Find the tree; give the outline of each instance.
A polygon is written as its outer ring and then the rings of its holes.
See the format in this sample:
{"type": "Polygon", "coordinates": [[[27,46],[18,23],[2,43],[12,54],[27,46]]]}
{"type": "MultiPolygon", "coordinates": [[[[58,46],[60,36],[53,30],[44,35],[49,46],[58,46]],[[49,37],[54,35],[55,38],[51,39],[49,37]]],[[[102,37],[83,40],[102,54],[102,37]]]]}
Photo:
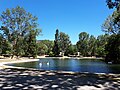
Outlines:
{"type": "Polygon", "coordinates": [[[118,16],[120,17],[120,13],[119,12],[119,16],[116,10],[112,15],[107,18],[102,26],[102,29],[105,33],[110,34],[120,34],[120,22],[119,24],[120,20],[119,22],[118,19],[115,19],[119,17],[118,16]]]}
{"type": "Polygon", "coordinates": [[[97,42],[96,40],[97,45],[96,52],[97,56],[101,57],[105,57],[106,53],[105,51],[105,47],[108,41],[109,35],[107,34],[103,35],[99,35],[97,38],[97,42]]]}
{"type": "Polygon", "coordinates": [[[50,54],[48,53],[52,52],[53,46],[54,46],[54,42],[49,40],[43,40],[39,42],[43,44],[47,47],[47,48],[46,54],[50,54]]]}
{"type": "Polygon", "coordinates": [[[48,50],[48,48],[44,43],[40,42],[39,44],[38,42],[38,55],[43,55],[47,54],[48,50]]]}
{"type": "Polygon", "coordinates": [[[20,54],[18,50],[21,50],[21,48],[19,44],[20,44],[24,41],[24,37],[30,33],[31,33],[31,30],[35,30],[36,33],[38,31],[39,33],[39,29],[37,29],[38,24],[37,24],[36,20],[37,22],[37,17],[33,16],[28,12],[27,12],[21,7],[17,6],[18,7],[10,9],[6,9],[6,11],[2,12],[2,13],[0,17],[1,22],[2,20],[2,24],[3,26],[1,28],[2,34],[3,32],[3,38],[7,40],[11,43],[13,51],[13,53],[11,54],[16,55],[20,55],[20,54]]]}
{"type": "Polygon", "coordinates": [[[56,31],[54,43],[53,52],[55,56],[59,56],[60,52],[67,54],[66,53],[66,52],[68,48],[71,43],[70,39],[69,41],[69,36],[66,34],[62,32],[59,33],[59,32],[58,28],[56,31]]]}
{"type": "Polygon", "coordinates": [[[118,6],[120,2],[120,0],[106,0],[106,2],[109,8],[111,9],[115,7],[118,8],[118,6]]]}
{"type": "Polygon", "coordinates": [[[68,54],[66,52],[71,43],[71,42],[68,35],[62,32],[60,32],[59,37],[59,45],[60,51],[66,54],[68,54]]]}
{"type": "Polygon", "coordinates": [[[81,32],[79,35],[79,41],[77,42],[77,46],[78,50],[83,56],[87,56],[88,54],[87,50],[88,52],[88,46],[89,34],[85,32],[81,32]]]}
{"type": "Polygon", "coordinates": [[[102,24],[102,29],[105,33],[110,34],[116,34],[114,26],[113,17],[111,16],[109,16],[105,21],[103,25],[102,24]]]}
{"type": "Polygon", "coordinates": [[[120,34],[114,35],[115,34],[111,35],[108,41],[108,43],[105,48],[105,49],[107,53],[105,61],[107,62],[111,62],[116,64],[120,63],[120,34]]]}
{"type": "Polygon", "coordinates": [[[38,47],[36,41],[36,36],[37,32],[34,31],[36,30],[31,30],[29,35],[28,38],[28,43],[27,41],[28,46],[28,50],[27,51],[29,56],[33,56],[31,57],[36,58],[38,51],[38,47]]]}
{"type": "Polygon", "coordinates": [[[11,45],[7,40],[3,40],[2,43],[2,53],[0,54],[4,54],[2,55],[7,54],[8,54],[8,56],[12,53],[12,49],[11,45]]]}
{"type": "MultiPolygon", "coordinates": [[[[112,20],[107,22],[110,23],[112,23],[111,27],[114,27],[110,29],[113,29],[111,30],[117,32],[112,34],[120,34],[120,0],[106,0],[108,7],[111,9],[115,7],[116,7],[116,10],[115,10],[110,18],[108,16],[108,20],[112,20]]],[[[106,19],[106,21],[107,21],[107,20],[106,19]]],[[[111,24],[109,24],[109,25],[110,25],[111,24]]]]}
{"type": "Polygon", "coordinates": [[[105,50],[107,53],[105,59],[106,62],[110,62],[109,61],[113,63],[120,63],[120,0],[113,0],[115,1],[111,0],[107,0],[107,4],[110,9],[116,7],[116,9],[110,17],[108,17],[107,21],[106,19],[104,26],[106,27],[102,27],[106,29],[106,31],[112,32],[111,33],[111,35],[109,39],[107,44],[106,45],[105,50]]]}
{"type": "Polygon", "coordinates": [[[0,53],[1,55],[6,54],[11,54],[12,52],[12,48],[10,42],[4,38],[3,39],[3,35],[1,33],[0,35],[0,53]]]}
{"type": "Polygon", "coordinates": [[[70,44],[67,50],[66,49],[66,54],[69,55],[76,55],[77,53],[77,46],[75,45],[70,44]]]}
{"type": "Polygon", "coordinates": [[[58,56],[60,52],[58,44],[59,44],[59,30],[57,29],[56,31],[54,43],[53,52],[55,56],[58,56]]]}
{"type": "Polygon", "coordinates": [[[88,54],[91,56],[95,56],[96,54],[96,47],[97,49],[96,39],[92,34],[89,38],[88,43],[88,54]]]}
{"type": "Polygon", "coordinates": [[[50,53],[54,53],[52,51],[54,44],[54,42],[49,40],[39,40],[37,41],[38,45],[38,55],[46,55],[44,54],[49,55],[50,53]]]}

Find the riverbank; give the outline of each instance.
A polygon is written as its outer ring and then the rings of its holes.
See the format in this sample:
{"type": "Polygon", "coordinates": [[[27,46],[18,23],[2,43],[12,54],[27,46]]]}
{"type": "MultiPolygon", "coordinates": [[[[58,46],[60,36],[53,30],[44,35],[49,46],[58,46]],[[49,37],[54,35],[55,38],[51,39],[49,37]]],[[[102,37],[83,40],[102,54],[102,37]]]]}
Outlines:
{"type": "Polygon", "coordinates": [[[37,61],[41,58],[55,58],[64,59],[68,58],[69,60],[69,58],[78,59],[101,59],[103,58],[89,57],[70,57],[66,56],[60,57],[50,57],[42,56],[38,56],[36,59],[25,57],[18,58],[14,57],[13,59],[6,57],[4,57],[0,56],[0,69],[4,68],[8,68],[13,66],[4,65],[6,64],[15,63],[28,62],[37,61]]]}

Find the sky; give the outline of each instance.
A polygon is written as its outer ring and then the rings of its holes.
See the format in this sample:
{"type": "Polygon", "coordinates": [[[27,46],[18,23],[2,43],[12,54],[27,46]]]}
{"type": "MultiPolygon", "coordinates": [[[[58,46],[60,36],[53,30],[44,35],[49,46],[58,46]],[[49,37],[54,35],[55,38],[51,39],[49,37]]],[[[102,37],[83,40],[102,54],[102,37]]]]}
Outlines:
{"type": "MultiPolygon", "coordinates": [[[[42,35],[40,35],[36,38],[39,40],[49,39],[50,40],[54,40],[54,36],[57,28],[60,32],[63,32],[69,35],[71,41],[74,45],[79,40],[79,36],[78,35],[82,32],[86,32],[97,37],[97,36],[105,33],[101,31],[101,26],[104,22],[107,17],[111,14],[112,14],[113,10],[108,9],[106,5],[106,0],[0,0],[0,14],[8,8],[14,8],[17,6],[23,7],[26,11],[31,13],[33,16],[37,16],[38,18],[38,20],[39,28],[42,29],[42,35]]],[[[0,24],[1,26],[1,22],[0,24]]]]}

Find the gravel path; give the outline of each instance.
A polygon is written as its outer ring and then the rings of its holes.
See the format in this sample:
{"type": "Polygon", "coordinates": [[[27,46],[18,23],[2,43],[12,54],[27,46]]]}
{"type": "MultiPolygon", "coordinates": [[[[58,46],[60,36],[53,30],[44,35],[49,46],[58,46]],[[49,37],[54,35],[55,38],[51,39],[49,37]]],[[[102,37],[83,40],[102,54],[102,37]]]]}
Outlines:
{"type": "Polygon", "coordinates": [[[0,72],[0,90],[49,90],[47,89],[52,90],[120,90],[120,74],[102,74],[80,73],[61,72],[40,70],[28,69],[9,68],[8,68],[4,69],[1,69],[0,72]]]}

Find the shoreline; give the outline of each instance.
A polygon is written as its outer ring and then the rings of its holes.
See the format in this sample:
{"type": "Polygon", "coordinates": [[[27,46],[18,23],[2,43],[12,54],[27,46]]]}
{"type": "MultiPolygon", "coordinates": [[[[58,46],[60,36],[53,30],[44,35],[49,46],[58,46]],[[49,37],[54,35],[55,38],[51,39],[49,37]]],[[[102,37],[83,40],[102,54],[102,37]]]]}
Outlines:
{"type": "MultiPolygon", "coordinates": [[[[10,66],[6,64],[12,64],[12,63],[33,62],[33,61],[38,61],[39,59],[42,59],[42,58],[58,58],[58,59],[69,59],[72,58],[72,59],[103,59],[103,58],[96,58],[96,57],[68,57],[68,56],[63,56],[63,57],[46,57],[46,55],[43,56],[37,56],[37,58],[35,59],[34,58],[29,58],[29,57],[13,58],[12,60],[11,58],[6,58],[4,57],[4,58],[1,58],[1,56],[0,56],[0,69],[5,69],[5,68],[23,68],[24,69],[24,67],[15,67],[15,66],[10,66]]],[[[63,71],[63,72],[70,72],[71,73],[72,71],[63,71]]],[[[85,72],[85,73],[89,73],[89,72],[85,72]]],[[[101,74],[105,74],[105,73],[101,73],[101,74]]],[[[99,75],[100,73],[98,73],[99,75]]],[[[74,73],[74,72],[73,73],[74,73]]],[[[97,74],[97,73],[96,74],[97,74]]]]}
{"type": "MultiPolygon", "coordinates": [[[[72,58],[77,59],[101,59],[103,58],[89,57],[66,57],[68,56],[60,57],[51,57],[39,56],[35,59],[26,57],[18,58],[20,59],[15,58],[11,59],[10,58],[0,59],[0,69],[13,68],[14,68],[18,69],[16,68],[21,69],[26,69],[35,70],[33,69],[35,68],[31,68],[17,67],[8,65],[8,64],[21,63],[26,62],[30,62],[39,61],[39,59],[46,58],[53,58],[64,59],[68,58],[68,59],[72,58]]],[[[66,73],[71,73],[69,74],[74,73],[83,73],[87,74],[90,72],[78,72],[68,71],[64,71],[50,70],[44,70],[47,71],[55,72],[53,71],[57,72],[66,73]]],[[[104,74],[102,75],[109,74],[107,73],[90,73],[93,74],[99,74],[97,75],[102,74],[104,74]]],[[[120,74],[109,73],[111,75],[118,75],[120,74]]],[[[38,70],[38,69],[34,69],[36,70],[38,70]]]]}
{"type": "Polygon", "coordinates": [[[7,63],[11,62],[10,63],[12,62],[15,63],[23,61],[23,62],[26,61],[35,61],[40,59],[41,58],[53,58],[64,59],[68,59],[66,58],[71,59],[69,58],[76,59],[102,59],[104,58],[91,57],[70,57],[66,56],[60,57],[50,57],[42,56],[38,56],[38,57],[34,59],[35,58],[24,57],[16,58],[10,59],[12,58],[1,58],[0,56],[0,63],[4,63],[2,64],[7,63]]]}

